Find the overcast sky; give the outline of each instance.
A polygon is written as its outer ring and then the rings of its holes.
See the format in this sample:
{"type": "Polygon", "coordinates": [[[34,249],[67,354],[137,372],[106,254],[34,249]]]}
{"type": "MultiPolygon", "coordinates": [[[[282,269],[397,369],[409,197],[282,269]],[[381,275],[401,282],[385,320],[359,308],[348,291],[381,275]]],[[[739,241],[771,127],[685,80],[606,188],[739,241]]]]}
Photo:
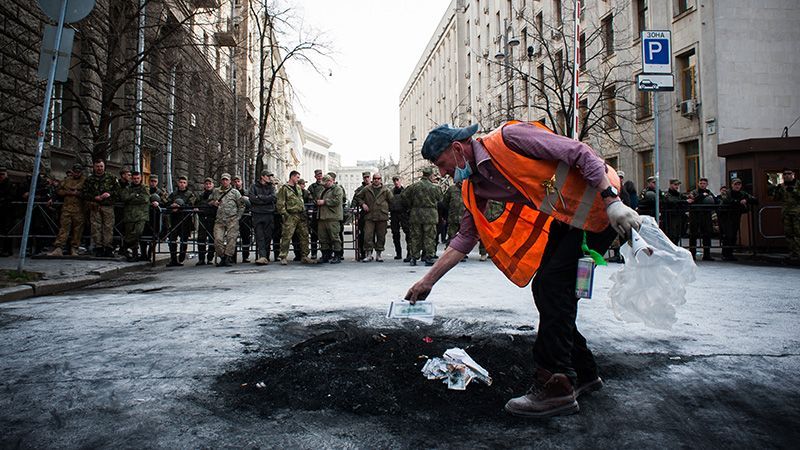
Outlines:
{"type": "Polygon", "coordinates": [[[332,76],[321,77],[312,71],[293,66],[289,68],[289,75],[300,97],[303,109],[296,107],[296,113],[304,126],[324,135],[333,143],[331,150],[341,154],[343,165],[354,165],[357,160],[367,160],[392,155],[397,160],[399,153],[399,97],[403,88],[449,4],[450,0],[408,0],[401,2],[354,0],[303,0],[297,2],[306,22],[318,29],[325,30],[336,51],[333,62],[324,61],[320,66],[331,70],[332,76]]]}

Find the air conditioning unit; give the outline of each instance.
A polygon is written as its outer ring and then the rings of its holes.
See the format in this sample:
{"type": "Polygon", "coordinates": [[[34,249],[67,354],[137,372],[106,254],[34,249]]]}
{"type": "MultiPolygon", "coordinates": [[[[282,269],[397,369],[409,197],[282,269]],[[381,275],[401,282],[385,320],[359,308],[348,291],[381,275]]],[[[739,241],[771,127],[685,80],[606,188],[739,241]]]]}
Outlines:
{"type": "Polygon", "coordinates": [[[492,39],[492,42],[496,44],[499,43],[501,36],[497,36],[492,39]]]}
{"type": "Polygon", "coordinates": [[[691,99],[680,102],[680,112],[682,116],[687,117],[696,115],[696,110],[697,106],[694,99],[691,99]]]}
{"type": "Polygon", "coordinates": [[[561,37],[561,33],[560,30],[556,29],[551,29],[550,31],[550,35],[551,39],[556,40],[560,38],[561,37]]]}
{"type": "Polygon", "coordinates": [[[489,52],[488,48],[487,48],[483,50],[483,57],[487,57],[489,56],[489,52]]]}
{"type": "Polygon", "coordinates": [[[479,17],[475,17],[473,21],[475,25],[479,25],[480,24],[480,20],[479,17]]]}
{"type": "Polygon", "coordinates": [[[484,6],[483,11],[484,14],[488,14],[489,13],[489,9],[488,5],[486,6],[484,6]]]}
{"type": "Polygon", "coordinates": [[[474,99],[476,103],[480,103],[481,102],[481,98],[478,94],[474,99]]]}
{"type": "Polygon", "coordinates": [[[465,72],[465,79],[470,79],[470,72],[465,72]]]}

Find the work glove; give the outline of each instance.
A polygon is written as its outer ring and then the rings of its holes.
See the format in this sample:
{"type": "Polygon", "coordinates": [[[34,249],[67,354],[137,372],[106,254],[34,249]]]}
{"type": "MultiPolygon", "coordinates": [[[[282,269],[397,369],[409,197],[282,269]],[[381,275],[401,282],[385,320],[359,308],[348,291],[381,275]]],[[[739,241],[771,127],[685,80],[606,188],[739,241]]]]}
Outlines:
{"type": "Polygon", "coordinates": [[[621,201],[615,201],[606,207],[607,216],[613,229],[626,240],[630,237],[631,228],[638,230],[641,225],[641,219],[638,213],[626,205],[621,201]]]}

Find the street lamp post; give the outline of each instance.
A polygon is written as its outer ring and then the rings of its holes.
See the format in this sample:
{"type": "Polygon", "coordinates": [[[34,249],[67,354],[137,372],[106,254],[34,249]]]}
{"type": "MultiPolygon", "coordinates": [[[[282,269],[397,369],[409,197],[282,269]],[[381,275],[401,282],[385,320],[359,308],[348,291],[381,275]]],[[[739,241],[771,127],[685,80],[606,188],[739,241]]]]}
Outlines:
{"type": "Polygon", "coordinates": [[[415,154],[414,145],[416,140],[415,131],[415,126],[412,126],[411,129],[409,144],[411,144],[411,169],[412,167],[411,179],[413,180],[416,172],[415,171],[415,154]]]}
{"type": "Polygon", "coordinates": [[[506,102],[507,106],[506,117],[509,120],[513,119],[512,114],[513,104],[512,85],[513,81],[511,64],[513,64],[512,49],[520,44],[519,39],[514,36],[512,27],[508,24],[508,20],[504,19],[504,32],[499,36],[503,39],[502,46],[494,58],[505,68],[507,84],[506,85],[506,102]],[[507,58],[508,62],[504,62],[507,58]]]}

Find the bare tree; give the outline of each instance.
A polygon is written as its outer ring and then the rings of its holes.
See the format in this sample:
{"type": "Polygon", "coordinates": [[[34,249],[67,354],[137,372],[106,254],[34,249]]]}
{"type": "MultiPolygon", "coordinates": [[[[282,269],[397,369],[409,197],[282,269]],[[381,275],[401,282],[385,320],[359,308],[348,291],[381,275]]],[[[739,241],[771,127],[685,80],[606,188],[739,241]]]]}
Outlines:
{"type": "Polygon", "coordinates": [[[574,66],[574,32],[569,19],[560,24],[548,24],[524,14],[527,34],[523,40],[529,48],[522,46],[521,55],[512,59],[507,57],[502,59],[486,58],[500,73],[500,80],[492,93],[505,99],[496,103],[486,102],[486,109],[475,115],[484,126],[493,127],[511,118],[524,117],[529,106],[536,120],[545,119],[546,124],[557,133],[572,137],[574,125],[571,119],[574,110],[578,108],[578,127],[576,139],[585,140],[590,136],[621,145],[629,145],[635,118],[640,115],[636,101],[630,93],[635,84],[630,77],[638,63],[633,47],[623,43],[621,39],[614,39],[616,32],[607,28],[610,20],[626,10],[629,4],[622,2],[615,5],[603,24],[582,34],[582,55],[579,63],[580,103],[576,105],[573,88],[574,66]]]}
{"type": "Polygon", "coordinates": [[[257,123],[256,148],[256,173],[261,171],[265,155],[276,156],[274,148],[267,148],[267,129],[275,111],[276,101],[290,93],[291,84],[286,74],[287,63],[298,62],[325,76],[318,64],[319,58],[330,58],[331,47],[321,32],[307,28],[297,16],[295,8],[278,0],[250,0],[249,5],[251,18],[255,18],[253,29],[256,33],[257,49],[259,103],[257,123]]]}

